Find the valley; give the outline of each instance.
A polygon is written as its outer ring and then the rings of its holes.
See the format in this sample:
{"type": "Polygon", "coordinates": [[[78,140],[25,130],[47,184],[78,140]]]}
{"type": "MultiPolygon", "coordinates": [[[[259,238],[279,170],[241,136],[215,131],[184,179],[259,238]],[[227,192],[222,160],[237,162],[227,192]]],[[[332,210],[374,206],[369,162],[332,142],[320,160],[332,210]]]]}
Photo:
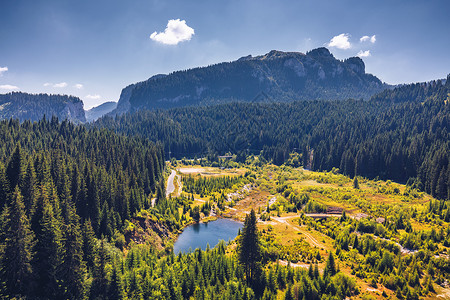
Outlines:
{"type": "MultiPolygon", "coordinates": [[[[336,262],[342,273],[353,279],[358,287],[358,295],[350,298],[359,299],[397,297],[396,291],[389,282],[390,278],[387,273],[378,273],[377,267],[368,262],[368,254],[357,248],[353,239],[375,243],[380,250],[392,254],[395,261],[407,261],[412,257],[424,254],[430,250],[405,243],[411,232],[425,234],[442,232],[442,228],[450,228],[448,222],[443,222],[430,213],[430,208],[436,200],[428,195],[407,186],[388,181],[377,181],[358,177],[358,187],[355,187],[353,180],[340,174],[338,170],[325,173],[284,166],[279,167],[272,165],[257,166],[241,164],[230,168],[223,162],[224,167],[209,167],[181,165],[179,160],[176,166],[168,165],[181,176],[201,178],[240,176],[242,180],[224,190],[213,192],[187,193],[183,190],[179,196],[194,199],[189,208],[193,210],[208,203],[211,211],[200,208],[200,222],[213,222],[217,218],[231,218],[242,222],[250,211],[255,210],[262,242],[271,259],[269,264],[284,265],[306,269],[316,263],[320,271],[326,267],[326,258],[330,252],[336,255],[336,262]],[[397,222],[395,218],[403,216],[410,229],[393,228],[391,224],[397,222]],[[250,184],[252,189],[242,189],[250,184]],[[308,199],[304,203],[299,199],[308,199]],[[214,217],[209,216],[214,210],[214,217]],[[220,198],[226,199],[222,204],[220,198]],[[344,237],[341,232],[347,232],[344,237]]],[[[448,260],[449,250],[449,243],[440,241],[429,254],[436,260],[448,260]]],[[[422,296],[433,297],[447,292],[446,287],[436,284],[432,289],[436,294],[425,295],[417,290],[422,296]]],[[[278,298],[283,299],[285,294],[279,291],[278,298]]],[[[426,281],[427,272],[423,271],[422,279],[426,281]]],[[[235,249],[233,241],[227,248],[235,249]]]]}
{"type": "MultiPolygon", "coordinates": [[[[446,101],[450,92],[450,80],[407,85],[386,90],[366,100],[312,100],[264,103],[236,102],[158,110],[140,110],[113,116],[109,115],[87,124],[56,117],[35,120],[7,119],[0,122],[0,297],[32,299],[389,299],[426,299],[445,298],[449,293],[450,206],[449,107],[446,101]]],[[[45,108],[54,108],[51,101],[60,101],[64,112],[67,99],[82,105],[76,98],[7,94],[4,99],[18,98],[9,113],[20,111],[22,117],[38,118],[38,113],[28,114],[34,99],[51,99],[38,104],[45,108]]]]}
{"type": "Polygon", "coordinates": [[[18,1],[0,1],[0,300],[431,300],[450,299],[450,75],[449,0],[371,1],[253,1],[117,1],[18,1]]]}

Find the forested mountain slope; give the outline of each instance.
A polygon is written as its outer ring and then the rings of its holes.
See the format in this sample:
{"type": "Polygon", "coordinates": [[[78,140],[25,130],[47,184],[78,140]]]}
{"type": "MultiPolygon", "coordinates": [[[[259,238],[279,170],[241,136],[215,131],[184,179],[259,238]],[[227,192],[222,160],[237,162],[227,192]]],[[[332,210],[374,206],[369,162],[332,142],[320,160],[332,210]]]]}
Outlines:
{"type": "Polygon", "coordinates": [[[5,120],[0,122],[0,265],[0,297],[7,298],[16,295],[30,299],[83,299],[87,290],[86,280],[92,281],[91,292],[103,289],[97,271],[105,266],[97,261],[105,254],[104,243],[99,248],[95,237],[119,240],[125,221],[141,209],[150,207],[150,194],[163,194],[162,175],[164,168],[163,152],[158,145],[135,138],[122,137],[106,130],[87,129],[64,120],[61,124],[56,118],[33,123],[26,121],[20,124],[18,120],[5,120]]]}
{"type": "Polygon", "coordinates": [[[180,299],[201,298],[208,295],[239,299],[275,299],[279,290],[295,284],[297,291],[310,299],[320,299],[322,295],[352,295],[357,292],[354,280],[332,267],[321,276],[317,264],[314,273],[286,266],[273,265],[260,247],[255,215],[253,211],[253,232],[259,255],[255,265],[251,260],[252,276],[236,257],[227,253],[223,241],[216,249],[204,251],[197,250],[193,253],[174,255],[170,242],[162,250],[149,243],[126,241],[124,235],[132,233],[142,235],[143,229],[153,223],[155,231],[150,240],[172,234],[192,220],[189,216],[191,202],[187,198],[165,199],[163,178],[164,160],[162,149],[153,143],[134,137],[119,136],[105,129],[90,129],[53,118],[37,122],[5,120],[0,123],[0,299],[180,299]],[[268,279],[277,277],[287,278],[274,285],[268,279]],[[154,206],[150,203],[154,194],[157,200],[154,206]]]}
{"type": "Polygon", "coordinates": [[[68,119],[69,120],[76,123],[81,123],[86,121],[85,113],[83,107],[83,103],[79,98],[71,96],[61,95],[35,94],[29,94],[21,92],[12,92],[14,93],[0,94],[0,119],[16,118],[22,121],[26,120],[37,121],[41,119],[45,116],[48,118],[55,116],[62,120],[68,119]]]}
{"type": "Polygon", "coordinates": [[[76,213],[83,220],[91,220],[95,233],[99,236],[111,236],[115,228],[119,228],[124,220],[137,210],[149,205],[148,195],[156,192],[164,167],[164,159],[160,146],[134,138],[122,137],[106,130],[89,129],[66,122],[59,123],[54,117],[51,121],[43,120],[33,123],[26,121],[21,124],[17,121],[0,121],[0,182],[0,207],[8,204],[17,187],[26,200],[25,207],[33,215],[40,197],[50,197],[56,210],[65,217],[71,207],[76,208],[76,213]],[[46,195],[42,195],[44,185],[46,195]]]}
{"type": "Polygon", "coordinates": [[[358,175],[384,178],[404,182],[411,178],[418,178],[418,184],[428,192],[440,198],[445,198],[449,196],[450,110],[448,100],[450,89],[450,80],[444,84],[440,81],[427,84],[416,84],[399,87],[391,91],[385,91],[368,101],[351,100],[343,101],[302,101],[290,103],[232,103],[215,106],[180,108],[164,111],[142,111],[113,118],[107,117],[100,119],[95,126],[111,128],[118,132],[128,135],[139,135],[155,141],[162,141],[167,155],[178,158],[233,153],[244,159],[246,153],[258,153],[262,151],[263,156],[277,164],[282,164],[288,157],[289,153],[294,151],[302,154],[302,164],[316,170],[330,170],[335,166],[350,176],[358,175]]]}
{"type": "MultiPolygon", "coordinates": [[[[143,111],[114,118],[104,118],[90,126],[78,126],[66,120],[60,123],[56,117],[35,122],[3,119],[0,124],[0,298],[45,299],[178,299],[201,298],[205,295],[239,299],[295,299],[294,294],[308,299],[343,298],[359,294],[367,282],[399,297],[435,295],[448,278],[448,251],[450,210],[447,201],[438,201],[416,190],[421,188],[441,199],[449,198],[449,104],[450,81],[418,86],[427,90],[426,96],[408,101],[395,101],[395,94],[411,92],[403,87],[368,101],[303,101],[291,103],[238,103],[157,111],[143,111]],[[246,217],[246,226],[236,240],[237,249],[221,243],[215,249],[174,256],[171,240],[178,230],[214,210],[219,215],[233,205],[235,201],[225,203],[226,195],[208,184],[224,179],[198,179],[184,181],[185,189],[201,185],[199,190],[173,198],[164,198],[164,146],[171,155],[207,155],[214,161],[220,153],[232,152],[241,161],[247,159],[245,175],[234,180],[252,183],[256,188],[248,198],[262,200],[258,219],[273,218],[272,223],[257,224],[265,227],[258,231],[255,211],[246,217]],[[346,174],[410,181],[408,186],[369,180],[356,176],[353,180],[335,172],[317,174],[288,166],[265,165],[265,159],[288,164],[291,152],[306,166],[316,169],[340,168],[346,174]],[[317,221],[304,214],[327,208],[321,201],[352,207],[366,214],[366,219],[348,218],[344,212],[339,218],[317,221]],[[286,238],[288,228],[296,228],[309,235],[290,235],[295,241],[286,247],[273,238],[280,228],[286,238]],[[305,259],[310,265],[310,270],[281,265],[280,257],[298,263],[305,259]],[[256,251],[242,251],[250,227],[256,251]],[[327,248],[323,249],[307,242],[313,233],[327,248]],[[268,195],[277,195],[272,206],[266,206],[268,195]],[[259,253],[256,258],[246,261],[247,253],[259,253]],[[142,137],[162,141],[162,147],[142,137]],[[200,206],[195,198],[206,196],[200,206]],[[255,152],[263,154],[257,157],[246,155],[255,152]],[[297,185],[301,181],[314,185],[297,185]],[[383,216],[382,224],[374,220],[383,216]],[[285,212],[298,212],[286,217],[285,212]],[[165,241],[155,246],[156,239],[165,241]],[[207,193],[202,196],[193,192],[207,193]]],[[[236,200],[238,208],[244,206],[248,212],[248,202],[236,200]]]]}
{"type": "Polygon", "coordinates": [[[175,72],[168,75],[156,75],[146,81],[127,86],[122,92],[117,109],[113,114],[142,109],[152,109],[223,103],[234,101],[253,102],[288,102],[296,100],[341,100],[351,98],[358,99],[362,98],[367,99],[374,94],[388,87],[373,75],[365,73],[365,64],[359,57],[353,57],[342,61],[338,60],[325,48],[318,48],[307,53],[272,51],[264,55],[254,57],[248,56],[232,62],[222,63],[205,67],[175,72]]]}

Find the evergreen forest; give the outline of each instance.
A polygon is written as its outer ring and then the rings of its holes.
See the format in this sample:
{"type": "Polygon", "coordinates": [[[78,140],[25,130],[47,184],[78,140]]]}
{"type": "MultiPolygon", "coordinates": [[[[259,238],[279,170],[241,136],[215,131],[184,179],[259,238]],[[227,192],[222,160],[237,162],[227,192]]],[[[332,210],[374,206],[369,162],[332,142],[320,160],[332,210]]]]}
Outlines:
{"type": "Polygon", "coordinates": [[[400,182],[414,181],[419,188],[440,199],[448,199],[450,191],[450,108],[449,104],[450,82],[448,78],[445,83],[440,81],[407,85],[384,91],[372,97],[369,101],[359,100],[333,101],[302,101],[290,103],[234,103],[215,106],[205,106],[152,111],[143,110],[114,117],[104,117],[95,123],[95,127],[112,129],[119,134],[138,136],[162,143],[167,158],[208,157],[211,161],[224,154],[235,154],[239,162],[244,162],[248,154],[261,154],[266,160],[278,165],[285,163],[292,152],[299,153],[299,164],[314,170],[331,170],[334,166],[350,177],[357,175],[372,178],[388,179],[400,182]]]}
{"type": "Polygon", "coordinates": [[[0,122],[0,299],[370,299],[429,299],[449,293],[450,269],[450,80],[400,86],[377,94],[369,100],[303,101],[288,103],[232,103],[158,110],[142,110],[115,116],[106,116],[91,124],[79,125],[55,116],[34,121],[11,118],[0,122]],[[231,218],[243,223],[235,239],[186,252],[174,252],[174,243],[186,227],[198,223],[214,222],[218,218],[231,218]]]}

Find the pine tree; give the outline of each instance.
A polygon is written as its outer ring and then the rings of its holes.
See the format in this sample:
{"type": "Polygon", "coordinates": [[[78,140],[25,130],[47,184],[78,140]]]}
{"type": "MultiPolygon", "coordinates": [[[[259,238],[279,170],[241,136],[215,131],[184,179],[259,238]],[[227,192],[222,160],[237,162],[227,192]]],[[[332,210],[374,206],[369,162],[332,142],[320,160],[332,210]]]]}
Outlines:
{"type": "Polygon", "coordinates": [[[41,153],[40,156],[37,161],[36,172],[38,180],[40,184],[44,184],[50,181],[51,179],[50,167],[45,153],[41,153]]]}
{"type": "Polygon", "coordinates": [[[64,164],[63,163],[61,167],[60,165],[60,169],[56,184],[56,188],[60,202],[60,204],[62,216],[67,223],[67,217],[69,213],[68,211],[71,201],[72,203],[72,198],[70,190],[70,184],[69,177],[68,173],[64,164]]]}
{"type": "Polygon", "coordinates": [[[25,206],[27,211],[29,215],[31,215],[33,207],[34,207],[37,195],[37,189],[36,191],[37,183],[37,179],[33,161],[30,159],[28,162],[27,168],[26,169],[26,173],[21,188],[24,199],[25,206]]]}
{"type": "Polygon", "coordinates": [[[64,299],[82,299],[84,295],[86,266],[83,260],[83,251],[82,253],[83,241],[78,218],[73,207],[68,207],[68,224],[64,226],[62,239],[63,255],[62,263],[59,269],[58,274],[61,280],[62,290],[62,295],[64,299]]]}
{"type": "Polygon", "coordinates": [[[46,184],[45,184],[44,188],[47,189],[47,193],[49,201],[52,207],[54,218],[60,223],[57,225],[61,226],[63,223],[61,204],[60,200],[58,196],[56,188],[52,180],[49,180],[51,181],[46,184]]]}
{"type": "Polygon", "coordinates": [[[88,172],[86,178],[89,178],[86,180],[87,186],[87,197],[85,205],[86,205],[85,209],[87,210],[86,215],[90,217],[94,230],[97,234],[97,237],[101,235],[99,230],[101,219],[101,208],[99,194],[98,184],[95,177],[90,175],[87,168],[86,168],[85,172],[88,172]]]}
{"type": "Polygon", "coordinates": [[[35,294],[39,297],[57,298],[57,296],[60,292],[59,287],[59,280],[57,272],[61,263],[61,239],[60,224],[54,215],[53,207],[44,193],[40,198],[41,204],[39,208],[43,211],[36,211],[36,215],[38,215],[40,219],[35,219],[35,232],[37,240],[34,249],[35,254],[32,263],[37,285],[35,294]]]}
{"type": "Polygon", "coordinates": [[[89,211],[88,206],[88,202],[87,187],[85,178],[80,175],[79,180],[79,189],[77,193],[76,203],[77,211],[80,216],[83,220],[90,219],[89,211]]]}
{"type": "Polygon", "coordinates": [[[330,250],[327,262],[325,267],[323,276],[326,277],[335,275],[337,271],[336,270],[335,262],[334,257],[331,251],[330,250]]]}
{"type": "Polygon", "coordinates": [[[22,177],[20,177],[24,175],[25,168],[24,161],[24,155],[22,150],[20,144],[18,144],[15,149],[8,164],[6,171],[6,174],[9,181],[9,185],[11,189],[13,189],[18,185],[20,186],[22,177]]]}
{"type": "Polygon", "coordinates": [[[11,207],[6,207],[2,214],[2,222],[1,226],[2,232],[2,239],[0,242],[3,249],[1,253],[0,270],[1,285],[4,286],[5,294],[12,297],[17,296],[29,296],[32,279],[32,270],[31,263],[33,256],[32,250],[34,243],[34,235],[32,231],[27,217],[25,214],[25,209],[22,196],[17,185],[11,199],[11,207]]]}
{"type": "Polygon", "coordinates": [[[7,202],[7,198],[10,191],[9,184],[9,183],[6,176],[4,165],[0,162],[0,209],[2,209],[7,202]]]}
{"type": "Polygon", "coordinates": [[[312,280],[314,277],[314,269],[312,263],[310,263],[308,270],[308,275],[312,280]]]}
{"type": "Polygon", "coordinates": [[[112,271],[111,280],[108,291],[108,299],[113,300],[120,300],[124,299],[124,292],[122,280],[120,275],[118,271],[118,268],[116,264],[114,264],[113,267],[112,271]]]}
{"type": "Polygon", "coordinates": [[[285,294],[284,300],[294,300],[294,298],[292,288],[292,284],[289,284],[285,294]]]}
{"type": "Polygon", "coordinates": [[[110,237],[112,236],[112,231],[110,219],[110,213],[109,209],[108,204],[109,203],[105,202],[102,209],[100,216],[99,231],[100,234],[110,237]]]}
{"type": "Polygon", "coordinates": [[[82,233],[83,239],[83,260],[86,261],[87,265],[90,269],[94,267],[96,250],[96,245],[95,234],[91,224],[90,220],[86,220],[83,225],[82,233]]]}
{"type": "Polygon", "coordinates": [[[354,176],[353,183],[353,188],[355,189],[359,189],[359,183],[357,177],[358,176],[354,176]]]}
{"type": "Polygon", "coordinates": [[[317,262],[316,262],[314,266],[314,278],[317,279],[319,278],[320,274],[319,275],[319,270],[317,262]]]}
{"type": "Polygon", "coordinates": [[[359,245],[358,241],[358,237],[359,236],[355,235],[355,240],[354,238],[353,247],[352,245],[353,249],[358,249],[359,245]]]}
{"type": "Polygon", "coordinates": [[[246,216],[243,228],[239,239],[238,248],[239,261],[244,266],[246,274],[247,281],[251,283],[256,279],[258,274],[260,270],[261,249],[258,230],[256,224],[256,216],[253,208],[250,213],[246,216]]]}
{"type": "Polygon", "coordinates": [[[108,280],[107,275],[107,271],[106,266],[109,261],[109,256],[105,247],[105,241],[102,239],[96,256],[94,268],[94,276],[90,293],[91,293],[90,297],[94,299],[106,299],[107,297],[108,280]]]}

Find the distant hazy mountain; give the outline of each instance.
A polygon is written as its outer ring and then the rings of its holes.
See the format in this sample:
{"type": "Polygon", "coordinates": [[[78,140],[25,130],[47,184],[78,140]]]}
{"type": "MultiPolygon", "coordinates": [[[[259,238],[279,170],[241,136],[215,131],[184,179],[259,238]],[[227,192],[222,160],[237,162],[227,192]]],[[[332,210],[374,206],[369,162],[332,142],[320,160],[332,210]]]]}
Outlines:
{"type": "Polygon", "coordinates": [[[258,102],[305,100],[319,99],[323,100],[334,99],[338,100],[347,98],[366,99],[388,87],[375,76],[365,73],[365,64],[359,57],[352,57],[343,61],[337,59],[325,48],[318,48],[307,53],[272,51],[264,55],[255,57],[249,56],[240,58],[236,61],[183,71],[179,71],[166,75],[156,75],[146,81],[130,85],[123,90],[117,108],[113,113],[120,113],[137,110],[144,108],[153,109],[178,107],[192,105],[220,103],[233,101],[258,102]]]}
{"type": "Polygon", "coordinates": [[[102,104],[85,111],[86,115],[86,121],[89,122],[94,121],[113,110],[117,107],[117,102],[106,102],[102,104]]]}
{"type": "Polygon", "coordinates": [[[83,103],[79,98],[71,96],[63,95],[33,94],[29,94],[20,92],[12,92],[14,93],[0,94],[0,119],[17,118],[21,121],[27,120],[36,121],[42,119],[44,115],[48,118],[55,116],[62,120],[68,119],[76,123],[86,122],[85,113],[83,107],[83,103]]]}

